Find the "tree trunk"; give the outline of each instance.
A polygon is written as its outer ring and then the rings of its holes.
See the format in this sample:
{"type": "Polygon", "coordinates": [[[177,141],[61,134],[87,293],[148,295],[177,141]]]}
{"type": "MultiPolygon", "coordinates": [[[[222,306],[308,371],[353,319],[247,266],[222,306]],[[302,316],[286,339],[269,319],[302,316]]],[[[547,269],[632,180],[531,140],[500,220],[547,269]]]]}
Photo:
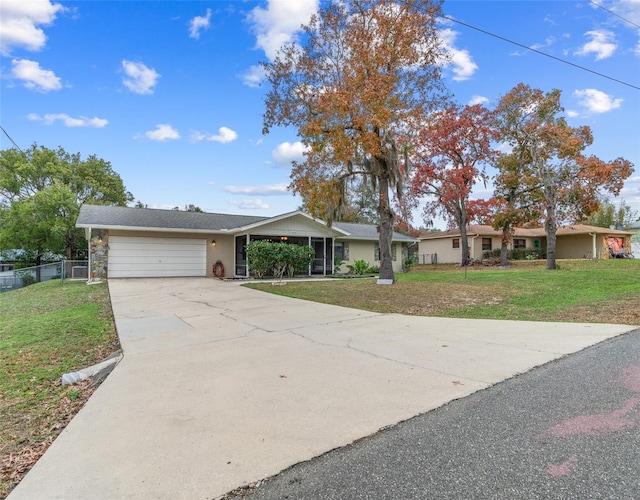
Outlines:
{"type": "Polygon", "coordinates": [[[387,177],[382,176],[378,179],[379,195],[378,215],[379,217],[379,231],[380,263],[379,284],[387,284],[395,282],[395,277],[393,268],[391,248],[393,233],[393,214],[390,206],[389,193],[389,181],[387,177]]]}
{"type": "Polygon", "coordinates": [[[549,207],[547,210],[547,219],[545,223],[547,236],[547,269],[554,270],[557,268],[556,263],[556,241],[557,223],[555,211],[555,207],[549,207]]]}
{"type": "Polygon", "coordinates": [[[464,204],[458,205],[458,224],[460,232],[461,260],[461,266],[465,268],[468,264],[470,255],[469,254],[468,242],[467,227],[467,223],[466,210],[464,204]]]}
{"type": "Polygon", "coordinates": [[[504,267],[508,266],[508,244],[510,240],[510,224],[508,223],[503,227],[503,231],[501,245],[500,262],[500,266],[504,267]]]}

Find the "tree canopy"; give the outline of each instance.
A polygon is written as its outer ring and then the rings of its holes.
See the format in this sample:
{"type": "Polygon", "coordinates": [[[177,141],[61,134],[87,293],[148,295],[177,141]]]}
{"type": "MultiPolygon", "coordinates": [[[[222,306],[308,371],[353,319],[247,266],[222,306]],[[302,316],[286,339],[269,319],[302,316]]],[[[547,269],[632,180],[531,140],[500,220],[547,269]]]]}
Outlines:
{"type": "Polygon", "coordinates": [[[585,156],[584,151],[594,140],[589,126],[570,127],[562,115],[563,109],[560,103],[561,92],[555,89],[547,93],[520,83],[501,99],[496,111],[498,117],[497,125],[502,140],[511,147],[510,158],[496,164],[506,172],[506,166],[520,179],[521,185],[529,186],[520,193],[533,203],[537,203],[543,216],[547,237],[547,268],[556,269],[556,229],[562,221],[579,220],[597,210],[607,193],[617,195],[623,186],[624,181],[633,171],[633,166],[627,159],[617,158],[608,162],[594,156],[585,156]]]}
{"type": "Polygon", "coordinates": [[[637,222],[640,222],[640,216],[638,211],[632,209],[624,200],[620,200],[619,204],[615,205],[608,200],[605,200],[597,211],[590,214],[584,221],[588,225],[603,227],[625,228],[632,225],[637,222]]]}
{"type": "Polygon", "coordinates": [[[405,174],[404,158],[409,137],[421,119],[442,102],[444,91],[440,79],[440,63],[445,60],[435,23],[442,3],[438,0],[418,0],[411,2],[397,2],[389,0],[355,0],[348,2],[332,2],[322,7],[304,27],[303,45],[292,43],[280,48],[273,62],[263,64],[269,85],[264,116],[264,133],[276,126],[294,126],[307,149],[304,161],[292,165],[292,190],[303,195],[312,213],[319,207],[329,218],[333,210],[326,210],[343,201],[344,184],[348,179],[359,176],[377,191],[378,204],[377,211],[380,234],[380,280],[393,281],[391,243],[394,215],[390,201],[390,190],[402,197],[405,174]]]}
{"type": "Polygon", "coordinates": [[[467,265],[468,249],[466,226],[476,214],[476,209],[480,207],[484,208],[484,204],[476,204],[470,200],[472,189],[477,182],[485,182],[489,179],[484,168],[496,158],[497,152],[492,148],[492,144],[497,138],[497,132],[491,127],[492,113],[481,104],[470,106],[451,105],[447,109],[432,113],[426,125],[422,127],[412,148],[412,156],[414,163],[413,189],[416,194],[430,197],[425,206],[426,217],[441,215],[452,225],[460,229],[461,239],[461,266],[467,265]]]}
{"type": "Polygon", "coordinates": [[[126,189],[120,176],[114,172],[109,162],[92,155],[83,160],[79,153],[69,154],[61,147],[55,150],[33,144],[25,153],[14,148],[0,151],[0,249],[22,249],[34,252],[38,260],[43,253],[65,254],[69,258],[74,258],[86,245],[83,232],[74,227],[81,204],[124,205],[133,200],[133,196],[126,189]]]}

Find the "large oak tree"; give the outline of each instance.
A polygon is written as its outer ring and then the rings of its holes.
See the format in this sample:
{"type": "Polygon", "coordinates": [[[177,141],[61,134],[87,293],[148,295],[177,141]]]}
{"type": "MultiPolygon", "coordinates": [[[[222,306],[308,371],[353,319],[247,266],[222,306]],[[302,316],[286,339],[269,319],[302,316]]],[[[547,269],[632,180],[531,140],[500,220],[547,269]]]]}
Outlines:
{"type": "Polygon", "coordinates": [[[383,0],[352,0],[348,2],[332,2],[320,9],[303,28],[305,36],[302,45],[290,44],[281,47],[273,62],[264,64],[270,89],[267,95],[264,117],[264,133],[276,126],[294,126],[307,149],[304,161],[293,165],[291,188],[327,213],[331,213],[322,203],[336,204],[345,198],[339,195],[347,179],[358,176],[377,190],[377,210],[380,233],[380,280],[394,282],[391,248],[394,215],[390,201],[391,190],[401,197],[405,174],[404,165],[405,141],[419,122],[441,102],[444,93],[440,79],[440,66],[445,58],[436,28],[436,18],[440,12],[440,0],[417,0],[410,2],[383,0]]]}
{"type": "Polygon", "coordinates": [[[543,216],[547,238],[547,269],[556,269],[556,233],[558,225],[564,221],[579,220],[597,210],[607,193],[617,195],[623,186],[624,180],[632,174],[634,165],[622,157],[608,162],[592,155],[588,156],[583,151],[594,142],[589,126],[570,127],[562,115],[563,109],[560,103],[561,92],[557,90],[545,93],[538,89],[533,89],[524,84],[519,84],[501,99],[496,110],[501,139],[511,147],[511,161],[498,163],[498,167],[508,165],[528,188],[528,198],[535,203],[539,203],[543,216]]]}
{"type": "Polygon", "coordinates": [[[476,207],[484,208],[485,204],[476,204],[470,197],[472,189],[476,183],[489,180],[484,167],[491,163],[498,153],[492,147],[492,141],[496,139],[498,133],[491,127],[492,113],[480,104],[464,106],[453,105],[444,110],[435,112],[428,117],[427,122],[421,129],[411,154],[414,164],[413,190],[418,196],[426,196],[425,214],[429,219],[436,215],[442,215],[450,226],[460,230],[461,265],[466,266],[469,258],[468,250],[467,226],[476,215],[476,207]]]}
{"type": "Polygon", "coordinates": [[[14,149],[0,150],[0,249],[22,249],[34,253],[38,265],[44,253],[64,254],[68,258],[75,258],[79,250],[85,249],[86,241],[82,231],[74,226],[82,204],[125,205],[134,198],[126,189],[121,178],[111,167],[110,163],[93,155],[83,160],[79,153],[71,154],[60,148],[54,150],[34,144],[24,152],[14,149]]]}

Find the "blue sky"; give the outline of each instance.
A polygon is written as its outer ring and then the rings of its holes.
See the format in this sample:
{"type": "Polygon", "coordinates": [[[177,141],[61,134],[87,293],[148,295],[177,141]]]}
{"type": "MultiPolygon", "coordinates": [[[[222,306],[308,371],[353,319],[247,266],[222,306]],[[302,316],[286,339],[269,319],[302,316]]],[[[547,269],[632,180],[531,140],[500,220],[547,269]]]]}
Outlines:
{"type": "MultiPolygon", "coordinates": [[[[301,159],[302,148],[293,129],[278,129],[262,136],[263,89],[257,64],[270,59],[282,43],[298,39],[300,26],[317,7],[317,0],[225,1],[94,1],[2,0],[0,7],[1,51],[1,125],[23,150],[33,143],[108,160],[137,200],[156,209],[194,204],[209,212],[274,215],[298,209],[300,200],[287,191],[291,159],[301,159]]],[[[484,34],[459,23],[443,19],[440,28],[444,42],[452,54],[452,62],[444,71],[445,82],[459,103],[481,102],[490,107],[520,81],[545,91],[559,88],[570,125],[590,125],[596,138],[589,152],[609,161],[621,155],[634,163],[638,171],[627,181],[621,197],[640,212],[640,90],[624,84],[640,87],[640,0],[598,0],[599,7],[588,1],[445,0],[444,15],[623,82],[619,83],[484,34]]],[[[473,196],[488,197],[492,192],[480,186],[473,196]]],[[[2,133],[0,149],[14,146],[2,133]]]]}

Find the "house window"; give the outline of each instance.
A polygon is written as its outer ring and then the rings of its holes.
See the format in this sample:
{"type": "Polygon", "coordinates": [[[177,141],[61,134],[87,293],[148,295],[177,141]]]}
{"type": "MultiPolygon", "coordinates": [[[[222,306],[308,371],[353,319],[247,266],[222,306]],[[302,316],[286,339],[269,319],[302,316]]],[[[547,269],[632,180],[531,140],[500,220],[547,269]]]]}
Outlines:
{"type": "Polygon", "coordinates": [[[335,242],[334,248],[335,258],[344,261],[349,261],[349,244],[346,242],[335,242]]]}
{"type": "Polygon", "coordinates": [[[456,249],[459,248],[460,248],[460,240],[459,238],[456,238],[452,239],[452,248],[456,249]]]}
{"type": "Polygon", "coordinates": [[[519,239],[517,238],[513,240],[513,243],[514,249],[525,249],[526,247],[526,240],[524,239],[519,239]]]}
{"type": "Polygon", "coordinates": [[[488,251],[492,250],[492,239],[490,238],[482,238],[482,250],[484,251],[488,251]]]}
{"type": "MultiPolygon", "coordinates": [[[[376,243],[374,249],[374,257],[375,261],[380,261],[380,248],[379,243],[376,243]]],[[[393,244],[391,246],[391,250],[392,260],[395,261],[397,260],[397,251],[396,246],[397,245],[393,244]]]]}

